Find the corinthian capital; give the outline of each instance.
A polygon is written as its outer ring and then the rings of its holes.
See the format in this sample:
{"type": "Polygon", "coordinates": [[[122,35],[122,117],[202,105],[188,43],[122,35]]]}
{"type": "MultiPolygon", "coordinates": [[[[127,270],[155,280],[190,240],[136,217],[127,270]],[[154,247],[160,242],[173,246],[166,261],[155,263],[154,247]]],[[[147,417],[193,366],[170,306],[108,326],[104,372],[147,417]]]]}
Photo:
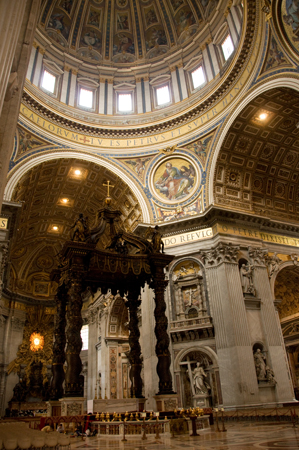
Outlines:
{"type": "Polygon", "coordinates": [[[266,264],[266,262],[268,251],[267,249],[261,248],[249,247],[248,250],[248,254],[251,260],[253,265],[258,265],[265,266],[266,264]]]}
{"type": "Polygon", "coordinates": [[[210,250],[200,252],[200,255],[202,258],[206,267],[211,267],[220,264],[224,262],[233,263],[238,263],[239,246],[235,246],[230,243],[229,244],[223,243],[219,243],[218,245],[210,250]]]}

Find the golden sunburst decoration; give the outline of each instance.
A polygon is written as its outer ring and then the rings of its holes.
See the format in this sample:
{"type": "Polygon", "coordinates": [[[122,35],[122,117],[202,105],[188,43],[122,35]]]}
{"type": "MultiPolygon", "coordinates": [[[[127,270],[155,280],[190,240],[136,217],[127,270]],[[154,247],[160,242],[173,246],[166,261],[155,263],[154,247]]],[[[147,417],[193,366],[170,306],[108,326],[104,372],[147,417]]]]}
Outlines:
{"type": "Polygon", "coordinates": [[[35,332],[31,334],[30,339],[30,350],[35,352],[43,349],[44,343],[44,337],[39,333],[38,333],[35,332]]]}

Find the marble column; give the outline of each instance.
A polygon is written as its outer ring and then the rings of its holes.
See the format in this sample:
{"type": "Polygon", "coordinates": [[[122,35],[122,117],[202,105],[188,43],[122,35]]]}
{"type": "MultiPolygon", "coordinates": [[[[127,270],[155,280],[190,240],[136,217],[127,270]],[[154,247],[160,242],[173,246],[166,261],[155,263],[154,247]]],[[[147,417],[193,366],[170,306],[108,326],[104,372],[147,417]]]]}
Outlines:
{"type": "Polygon", "coordinates": [[[129,310],[129,339],[130,351],[128,357],[131,366],[130,373],[130,377],[132,382],[131,389],[131,397],[142,398],[142,385],[141,372],[142,368],[141,349],[139,341],[140,335],[138,320],[138,309],[141,303],[140,299],[139,301],[140,292],[139,288],[135,290],[131,288],[128,293],[128,300],[126,301],[126,305],[129,310]]]}
{"type": "Polygon", "coordinates": [[[223,398],[223,405],[232,407],[252,404],[258,402],[259,396],[256,374],[253,358],[251,338],[247,320],[245,305],[239,272],[238,259],[239,247],[220,242],[214,249],[200,253],[205,265],[211,310],[215,331],[215,337],[223,398]]]}
{"type": "Polygon", "coordinates": [[[82,304],[82,273],[79,272],[72,275],[70,282],[70,287],[68,291],[68,296],[69,300],[67,314],[67,343],[66,354],[67,368],[65,376],[65,397],[83,397],[83,387],[80,374],[82,369],[82,364],[80,356],[81,349],[82,347],[81,330],[83,322],[81,314],[82,304]]]}
{"type": "Polygon", "coordinates": [[[64,372],[65,354],[66,334],[65,336],[66,318],[67,289],[64,283],[59,286],[55,298],[56,304],[57,306],[56,321],[54,333],[54,337],[55,339],[53,347],[52,377],[50,392],[50,400],[57,400],[63,396],[63,384],[65,376],[64,372]]]}

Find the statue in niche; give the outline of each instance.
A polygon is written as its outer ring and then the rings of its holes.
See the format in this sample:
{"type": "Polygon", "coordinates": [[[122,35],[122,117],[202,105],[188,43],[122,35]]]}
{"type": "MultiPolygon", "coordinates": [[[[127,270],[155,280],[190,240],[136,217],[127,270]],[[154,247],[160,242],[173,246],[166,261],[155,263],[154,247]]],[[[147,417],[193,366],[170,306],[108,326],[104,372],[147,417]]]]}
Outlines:
{"type": "Polygon", "coordinates": [[[265,355],[258,347],[254,354],[254,359],[256,371],[256,373],[258,381],[266,381],[270,383],[276,384],[278,382],[276,382],[273,370],[267,365],[265,355]]]}
{"type": "Polygon", "coordinates": [[[207,376],[207,375],[202,367],[198,361],[195,368],[192,372],[192,379],[195,391],[195,394],[207,394],[210,388],[209,384],[204,380],[207,376]]]}
{"type": "Polygon", "coordinates": [[[255,295],[255,290],[253,284],[253,274],[254,266],[249,264],[242,264],[241,268],[240,269],[240,273],[242,288],[244,294],[251,294],[255,295]]]}

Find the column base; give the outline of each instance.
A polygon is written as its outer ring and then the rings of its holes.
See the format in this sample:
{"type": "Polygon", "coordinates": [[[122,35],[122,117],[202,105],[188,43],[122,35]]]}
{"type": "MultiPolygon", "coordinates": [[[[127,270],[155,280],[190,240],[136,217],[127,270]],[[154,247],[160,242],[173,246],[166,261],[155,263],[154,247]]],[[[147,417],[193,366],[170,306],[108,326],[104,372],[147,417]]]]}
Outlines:
{"type": "Polygon", "coordinates": [[[159,412],[168,411],[172,411],[178,408],[178,394],[160,394],[162,395],[158,395],[154,396],[155,400],[156,400],[157,410],[159,412]]]}
{"type": "Polygon", "coordinates": [[[70,397],[66,397],[58,400],[61,404],[61,416],[68,416],[83,415],[84,411],[84,397],[76,397],[68,398],[70,397]]]}

